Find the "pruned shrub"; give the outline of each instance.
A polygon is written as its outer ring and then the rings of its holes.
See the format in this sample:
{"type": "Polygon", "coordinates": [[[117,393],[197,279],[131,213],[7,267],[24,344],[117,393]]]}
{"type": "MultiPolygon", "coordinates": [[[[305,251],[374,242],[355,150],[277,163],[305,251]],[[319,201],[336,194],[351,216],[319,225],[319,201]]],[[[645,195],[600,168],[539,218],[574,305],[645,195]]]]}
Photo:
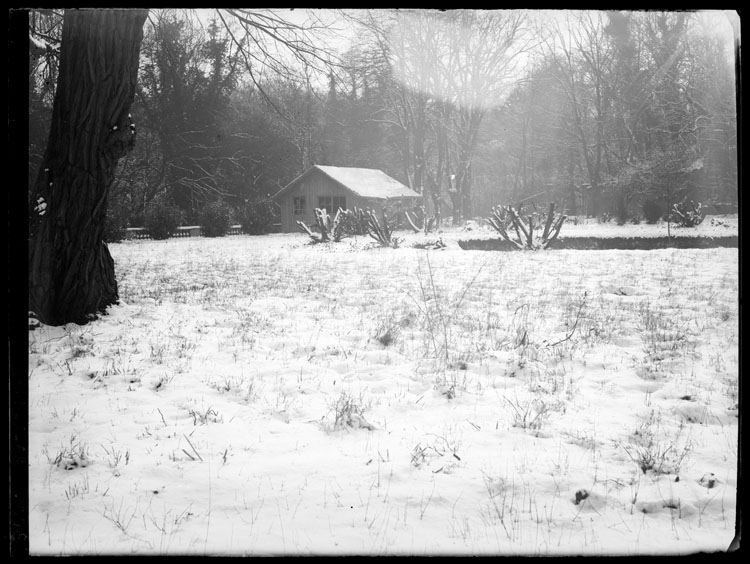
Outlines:
{"type": "Polygon", "coordinates": [[[161,240],[168,239],[177,229],[180,225],[182,217],[181,209],[171,204],[164,202],[159,202],[151,205],[146,212],[144,220],[144,225],[152,239],[161,240]]]}
{"type": "Polygon", "coordinates": [[[353,235],[367,235],[367,215],[365,211],[355,206],[353,209],[346,210],[346,216],[345,220],[346,222],[345,229],[348,234],[353,235]]]}
{"type": "Polygon", "coordinates": [[[416,233],[422,231],[427,234],[431,232],[436,228],[437,222],[436,217],[432,216],[427,216],[423,206],[420,206],[411,212],[407,211],[404,211],[404,215],[411,229],[416,233]]]}
{"type": "Polygon", "coordinates": [[[113,204],[111,203],[107,210],[106,218],[104,226],[103,237],[104,241],[109,243],[122,241],[126,237],[128,224],[128,211],[124,206],[118,203],[113,204]]]}
{"type": "Polygon", "coordinates": [[[238,219],[243,232],[250,235],[262,235],[270,232],[274,222],[273,207],[273,203],[268,197],[257,197],[246,200],[243,206],[238,210],[238,219]]]}
{"type": "Polygon", "coordinates": [[[344,210],[340,208],[332,218],[325,209],[315,209],[315,215],[316,223],[312,228],[298,219],[297,224],[299,229],[310,237],[313,243],[332,242],[338,242],[346,236],[366,234],[370,236],[382,246],[389,246],[395,248],[400,244],[401,238],[393,236],[394,225],[386,216],[385,211],[381,212],[382,220],[378,219],[374,211],[355,208],[351,210],[344,210]]]}
{"type": "Polygon", "coordinates": [[[647,224],[656,224],[662,215],[663,211],[661,206],[656,200],[652,199],[646,199],[642,206],[642,211],[647,224]]]}
{"type": "Polygon", "coordinates": [[[616,219],[617,225],[623,225],[627,222],[630,217],[627,200],[624,196],[618,196],[615,201],[614,211],[616,219]]]}
{"type": "Polygon", "coordinates": [[[246,200],[242,206],[236,210],[236,217],[243,233],[251,235],[262,235],[270,232],[274,223],[274,215],[273,202],[268,198],[265,197],[261,198],[254,198],[246,200]]]}
{"type": "Polygon", "coordinates": [[[304,222],[297,220],[298,228],[309,236],[313,243],[330,242],[338,242],[348,234],[347,229],[347,213],[340,208],[332,219],[327,210],[317,208],[314,210],[316,221],[315,229],[319,232],[317,234],[308,226],[304,222]]]}
{"type": "Polygon", "coordinates": [[[393,236],[393,226],[389,221],[384,210],[381,211],[382,221],[378,219],[377,215],[371,210],[364,211],[365,229],[369,235],[382,246],[395,248],[399,246],[401,239],[393,236]]]}
{"type": "Polygon", "coordinates": [[[706,213],[706,208],[700,203],[696,204],[693,200],[688,201],[686,197],[683,200],[673,205],[671,216],[672,221],[683,227],[694,227],[700,224],[705,219],[706,213]]]}
{"type": "Polygon", "coordinates": [[[229,230],[231,223],[231,218],[232,212],[230,207],[224,202],[219,200],[210,204],[204,208],[200,215],[200,223],[203,235],[207,237],[218,237],[225,236],[229,230]]]}
{"type": "Polygon", "coordinates": [[[486,220],[503,238],[520,249],[535,250],[545,250],[557,238],[567,216],[554,213],[555,204],[551,202],[547,212],[541,214],[534,212],[527,214],[516,210],[512,205],[494,206],[491,217],[486,220]],[[507,232],[511,229],[515,237],[507,232]]]}

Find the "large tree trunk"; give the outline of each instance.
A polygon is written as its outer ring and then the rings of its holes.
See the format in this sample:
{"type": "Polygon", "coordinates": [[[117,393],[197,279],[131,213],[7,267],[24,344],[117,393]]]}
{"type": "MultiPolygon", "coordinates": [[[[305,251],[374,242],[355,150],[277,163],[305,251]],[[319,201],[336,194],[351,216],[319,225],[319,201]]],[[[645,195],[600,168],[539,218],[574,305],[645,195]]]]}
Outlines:
{"type": "Polygon", "coordinates": [[[58,325],[70,322],[84,323],[119,299],[113,260],[102,238],[108,199],[117,161],[133,147],[136,131],[131,125],[129,112],[134,96],[143,26],[148,10],[67,10],[64,19],[58,80],[47,147],[37,179],[31,207],[29,249],[29,307],[44,324],[58,325]]]}

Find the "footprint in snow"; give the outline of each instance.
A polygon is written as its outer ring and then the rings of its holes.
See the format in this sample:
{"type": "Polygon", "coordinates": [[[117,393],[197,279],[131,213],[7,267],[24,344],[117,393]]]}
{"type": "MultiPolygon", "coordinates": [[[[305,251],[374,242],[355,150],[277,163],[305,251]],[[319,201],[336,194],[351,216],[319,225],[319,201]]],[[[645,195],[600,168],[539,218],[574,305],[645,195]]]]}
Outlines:
{"type": "Polygon", "coordinates": [[[599,513],[604,509],[607,503],[605,497],[583,488],[576,491],[570,499],[573,504],[579,506],[579,511],[591,511],[599,513]]]}

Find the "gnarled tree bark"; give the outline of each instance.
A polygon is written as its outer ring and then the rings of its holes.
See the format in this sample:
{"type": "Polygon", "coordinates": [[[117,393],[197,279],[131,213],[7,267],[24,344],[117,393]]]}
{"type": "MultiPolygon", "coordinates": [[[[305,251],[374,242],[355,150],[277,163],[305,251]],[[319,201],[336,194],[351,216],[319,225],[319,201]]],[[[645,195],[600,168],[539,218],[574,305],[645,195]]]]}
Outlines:
{"type": "Polygon", "coordinates": [[[129,114],[135,91],[140,48],[147,9],[92,9],[65,11],[58,80],[47,148],[36,182],[30,210],[29,257],[29,308],[44,324],[84,323],[119,299],[113,260],[103,238],[109,193],[118,160],[131,150],[135,141],[135,130],[129,114]]]}

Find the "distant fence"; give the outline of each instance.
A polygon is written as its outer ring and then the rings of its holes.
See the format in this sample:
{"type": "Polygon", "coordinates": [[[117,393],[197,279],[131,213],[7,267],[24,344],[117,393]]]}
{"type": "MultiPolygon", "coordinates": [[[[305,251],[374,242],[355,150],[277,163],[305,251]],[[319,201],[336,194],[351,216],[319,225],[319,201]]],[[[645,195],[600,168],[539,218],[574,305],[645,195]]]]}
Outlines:
{"type": "MultiPolygon", "coordinates": [[[[171,236],[172,238],[185,237],[197,237],[202,236],[202,228],[199,226],[180,226],[171,236]]],[[[126,228],[126,239],[150,239],[151,237],[147,228],[126,228]]],[[[229,235],[238,235],[242,233],[241,225],[231,225],[226,234],[229,235]]]]}

